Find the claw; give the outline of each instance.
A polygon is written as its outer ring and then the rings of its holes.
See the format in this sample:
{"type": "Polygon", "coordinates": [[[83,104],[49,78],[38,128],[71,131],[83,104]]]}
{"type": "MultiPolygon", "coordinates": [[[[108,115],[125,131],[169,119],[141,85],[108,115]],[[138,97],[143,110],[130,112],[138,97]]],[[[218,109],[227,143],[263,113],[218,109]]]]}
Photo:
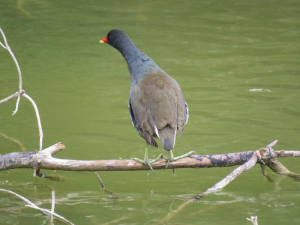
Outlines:
{"type": "MultiPolygon", "coordinates": [[[[144,160],[143,160],[136,158],[132,158],[130,159],[135,160],[145,165],[148,165],[152,172],[155,173],[151,165],[151,163],[153,163],[160,159],[161,157],[162,159],[163,153],[162,153],[155,159],[149,161],[148,156],[148,144],[147,144],[145,152],[145,155],[144,160]]],[[[148,172],[147,173],[148,175],[148,172]]]]}
{"type": "Polygon", "coordinates": [[[162,157],[164,158],[168,161],[167,162],[165,169],[167,169],[170,162],[186,157],[192,154],[193,154],[197,153],[195,151],[191,151],[183,155],[176,157],[173,156],[173,153],[171,149],[170,151],[170,156],[168,158],[164,156],[162,157]]]}
{"type": "Polygon", "coordinates": [[[152,172],[155,173],[150,163],[153,162],[155,162],[155,160],[153,160],[149,161],[148,158],[144,160],[143,160],[136,158],[131,158],[131,160],[134,160],[139,162],[145,165],[148,165],[152,172]]]}

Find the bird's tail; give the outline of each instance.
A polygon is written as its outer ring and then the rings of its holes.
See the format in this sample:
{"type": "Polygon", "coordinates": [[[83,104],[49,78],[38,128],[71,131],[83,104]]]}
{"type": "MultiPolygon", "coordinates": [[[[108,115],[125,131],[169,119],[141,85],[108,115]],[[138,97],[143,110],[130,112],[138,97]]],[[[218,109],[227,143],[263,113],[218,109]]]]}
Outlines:
{"type": "Polygon", "coordinates": [[[176,128],[171,128],[168,124],[167,126],[160,130],[158,130],[159,138],[160,139],[163,146],[165,150],[169,151],[173,149],[175,145],[176,128]]]}

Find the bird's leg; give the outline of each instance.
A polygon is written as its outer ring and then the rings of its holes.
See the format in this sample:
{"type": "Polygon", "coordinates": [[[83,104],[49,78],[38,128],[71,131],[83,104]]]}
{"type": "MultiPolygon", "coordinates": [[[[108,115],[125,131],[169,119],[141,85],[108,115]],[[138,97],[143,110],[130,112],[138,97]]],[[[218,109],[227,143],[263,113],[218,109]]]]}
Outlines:
{"type": "Polygon", "coordinates": [[[148,142],[146,145],[144,160],[143,160],[136,158],[130,158],[137,161],[145,165],[148,165],[152,172],[154,173],[154,171],[151,165],[151,163],[153,163],[157,161],[157,160],[161,158],[162,154],[162,152],[156,159],[149,161],[148,156],[148,142]]]}
{"type": "Polygon", "coordinates": [[[169,157],[167,157],[163,155],[163,158],[167,160],[167,163],[165,169],[167,169],[170,162],[186,157],[192,154],[196,154],[196,153],[195,151],[191,151],[187,153],[180,156],[174,157],[173,154],[172,150],[170,150],[170,154],[169,157]]]}
{"type": "Polygon", "coordinates": [[[157,158],[150,161],[148,162],[153,163],[157,161],[161,158],[162,158],[163,154],[162,152],[157,158]]]}

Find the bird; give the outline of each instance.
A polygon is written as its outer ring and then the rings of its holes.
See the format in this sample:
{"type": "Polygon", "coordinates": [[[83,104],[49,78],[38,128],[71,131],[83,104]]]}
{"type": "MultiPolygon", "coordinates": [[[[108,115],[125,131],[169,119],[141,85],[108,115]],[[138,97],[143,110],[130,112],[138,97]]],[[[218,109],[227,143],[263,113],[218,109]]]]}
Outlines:
{"type": "Polygon", "coordinates": [[[181,89],[178,83],[155,63],[152,59],[138,49],[133,43],[129,37],[124,31],[117,29],[112,29],[104,38],[100,40],[100,43],[106,43],[118,50],[127,62],[131,80],[130,91],[128,103],[130,117],[133,125],[139,134],[146,142],[146,146],[144,160],[136,158],[130,158],[149,166],[149,167],[154,174],[151,164],[163,157],[167,160],[166,168],[168,168],[169,163],[187,156],[191,155],[194,151],[189,152],[181,156],[174,157],[172,150],[175,145],[176,132],[178,131],[178,137],[181,136],[185,125],[188,121],[189,115],[189,110],[181,89]],[[159,146],[154,138],[159,138],[164,149],[170,152],[168,158],[161,153],[155,160],[148,160],[148,144],[156,148],[159,146]]]}

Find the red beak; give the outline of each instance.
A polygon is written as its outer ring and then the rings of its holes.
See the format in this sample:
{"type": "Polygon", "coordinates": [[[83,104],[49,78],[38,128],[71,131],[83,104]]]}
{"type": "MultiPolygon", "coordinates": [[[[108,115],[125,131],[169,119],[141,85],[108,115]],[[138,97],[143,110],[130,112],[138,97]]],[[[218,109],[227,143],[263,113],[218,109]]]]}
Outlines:
{"type": "Polygon", "coordinates": [[[107,37],[106,37],[102,39],[101,38],[100,43],[106,43],[107,41],[107,37]]]}

